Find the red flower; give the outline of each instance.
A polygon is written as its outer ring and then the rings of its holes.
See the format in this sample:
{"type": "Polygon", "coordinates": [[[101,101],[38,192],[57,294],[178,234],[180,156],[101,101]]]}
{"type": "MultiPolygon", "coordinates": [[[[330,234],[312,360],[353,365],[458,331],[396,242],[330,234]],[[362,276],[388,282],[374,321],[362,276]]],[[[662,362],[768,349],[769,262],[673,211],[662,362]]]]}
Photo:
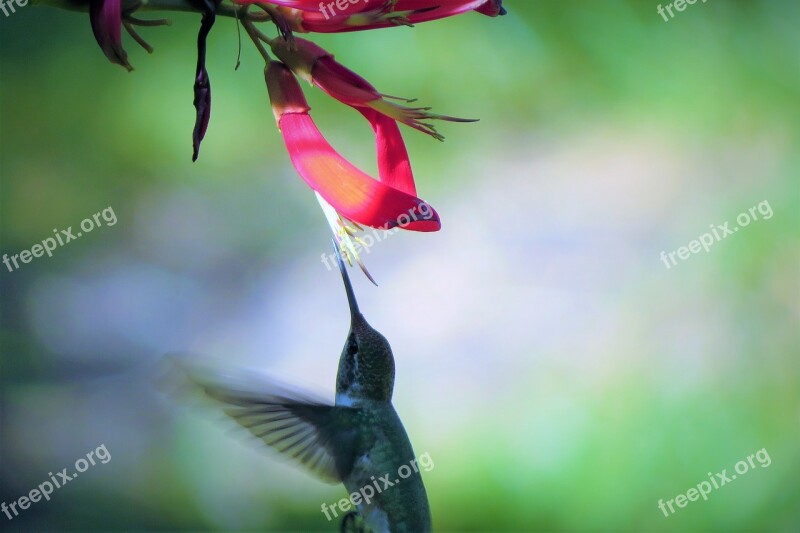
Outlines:
{"type": "Polygon", "coordinates": [[[127,54],[122,45],[121,31],[122,27],[122,11],[121,0],[91,0],[89,5],[90,21],[95,38],[106,56],[111,62],[125,67],[129,71],[134,70],[127,59],[127,54]]]}
{"type": "Polygon", "coordinates": [[[358,224],[378,228],[400,227],[414,231],[438,231],[441,226],[438,215],[431,206],[417,197],[405,146],[396,123],[371,109],[361,110],[375,131],[380,180],[375,180],[342,157],[327,141],[316,126],[309,113],[310,109],[297,80],[285,65],[273,61],[266,67],[265,76],[274,114],[293,164],[305,182],[341,215],[358,224]]]}
{"type": "Polygon", "coordinates": [[[398,121],[440,140],[444,138],[432,124],[423,121],[430,120],[442,120],[456,122],[471,122],[474,120],[458,118],[430,113],[430,107],[409,107],[392,102],[386,98],[399,99],[384,95],[362,77],[335,61],[334,56],[314,43],[305,39],[297,38],[290,42],[283,38],[276,38],[271,43],[273,52],[297,75],[315,85],[337,100],[360,110],[368,108],[394,120],[398,121]]]}
{"type": "MultiPolygon", "coordinates": [[[[316,32],[321,33],[332,33],[358,31],[404,25],[411,25],[453,16],[470,11],[475,11],[493,17],[507,14],[502,6],[502,0],[390,0],[381,2],[374,0],[345,0],[320,2],[319,0],[266,0],[269,4],[274,4],[293,31],[300,33],[316,32]],[[338,5],[345,5],[345,9],[340,9],[338,5]]],[[[241,4],[255,3],[263,0],[233,0],[241,4]]]]}
{"type": "Polygon", "coordinates": [[[492,17],[503,16],[507,14],[507,11],[503,8],[502,3],[503,0],[492,0],[487,2],[482,6],[476,9],[476,11],[485,15],[492,17]]]}

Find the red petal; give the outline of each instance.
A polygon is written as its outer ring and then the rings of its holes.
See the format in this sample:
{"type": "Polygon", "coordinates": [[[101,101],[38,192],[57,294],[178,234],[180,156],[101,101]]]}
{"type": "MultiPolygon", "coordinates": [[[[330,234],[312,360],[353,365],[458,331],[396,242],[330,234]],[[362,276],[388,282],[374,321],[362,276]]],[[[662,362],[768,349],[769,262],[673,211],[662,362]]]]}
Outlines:
{"type": "Polygon", "coordinates": [[[398,125],[396,121],[370,108],[356,107],[370,123],[376,136],[376,150],[380,180],[387,185],[411,195],[416,195],[415,183],[408,153],[398,125]]]}
{"type": "Polygon", "coordinates": [[[243,5],[267,2],[265,3],[306,12],[315,12],[323,16],[327,13],[329,18],[337,15],[346,13],[349,15],[368,10],[371,6],[374,10],[375,3],[381,0],[359,0],[347,2],[344,9],[339,9],[336,1],[333,1],[333,9],[329,4],[332,0],[326,0],[324,3],[319,0],[234,0],[235,3],[243,5]]]}
{"type": "MultiPolygon", "coordinates": [[[[349,13],[327,18],[317,10],[302,12],[302,29],[308,32],[331,33],[359,31],[397,26],[381,10],[359,13],[349,13]],[[374,14],[373,18],[368,16],[374,14]]],[[[497,0],[399,0],[392,10],[393,13],[406,12],[405,19],[412,24],[421,23],[453,16],[473,10],[479,10],[486,14],[487,4],[493,4],[497,0]]]]}
{"type": "Polygon", "coordinates": [[[272,61],[266,69],[265,76],[273,110],[294,166],[309,186],[316,191],[342,215],[357,223],[373,227],[400,227],[415,231],[436,231],[440,229],[439,217],[430,205],[416,197],[408,156],[397,123],[370,109],[362,111],[372,125],[375,132],[381,181],[377,181],[347,161],[331,146],[320,132],[309,115],[309,108],[297,79],[284,64],[272,61]]]}
{"type": "MultiPolygon", "coordinates": [[[[313,83],[331,97],[351,106],[363,106],[382,97],[375,87],[362,77],[335,60],[332,55],[319,58],[315,61],[311,74],[313,83]]],[[[299,38],[295,41],[305,41],[299,38]]]]}
{"type": "Polygon", "coordinates": [[[416,197],[372,178],[343,158],[324,138],[308,114],[286,113],[280,119],[279,126],[294,166],[306,183],[345,217],[359,224],[377,228],[390,228],[401,226],[407,230],[427,232],[439,230],[441,226],[438,215],[430,205],[416,197]]]}
{"type": "Polygon", "coordinates": [[[95,38],[106,56],[111,62],[123,66],[129,71],[133,70],[127,59],[127,55],[122,45],[121,31],[122,25],[121,0],[91,0],[89,5],[90,21],[95,38]]]}

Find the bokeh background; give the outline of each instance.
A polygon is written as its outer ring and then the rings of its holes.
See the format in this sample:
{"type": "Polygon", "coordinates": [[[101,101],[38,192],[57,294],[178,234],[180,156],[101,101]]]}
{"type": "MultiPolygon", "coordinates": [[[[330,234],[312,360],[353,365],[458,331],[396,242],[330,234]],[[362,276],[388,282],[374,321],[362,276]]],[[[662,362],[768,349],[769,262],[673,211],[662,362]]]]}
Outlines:
{"type": "MultiPolygon", "coordinates": [[[[473,13],[416,27],[315,38],[386,93],[413,96],[441,113],[481,118],[477,125],[444,124],[445,144],[405,130],[421,196],[439,209],[444,227],[438,234],[398,234],[377,244],[364,257],[380,288],[352,270],[363,312],[392,342],[397,362],[395,402],[418,454],[428,452],[436,467],[424,475],[437,531],[720,530],[796,531],[800,523],[800,239],[800,3],[720,0],[694,4],[667,23],[656,13],[656,1],[507,1],[509,16],[495,20],[473,13]],[[666,519],[657,506],[764,447],[772,460],[666,519]],[[668,270],[659,258],[766,200],[774,213],[668,270]]],[[[209,40],[214,109],[199,162],[189,161],[197,14],[170,14],[174,26],[140,31],[157,49],[151,57],[125,37],[134,73],[108,63],[94,42],[87,15],[30,5],[0,20],[0,252],[13,255],[111,205],[118,220],[14,271],[0,268],[2,394],[0,450],[0,501],[12,502],[103,443],[112,456],[11,521],[0,515],[3,530],[102,530],[339,531],[319,509],[345,496],[344,488],[327,486],[282,461],[211,412],[186,410],[157,386],[164,353],[180,350],[269,374],[330,395],[349,321],[338,275],[319,260],[329,252],[329,232],[313,195],[291,168],[269,109],[260,55],[244,40],[241,67],[236,73],[237,33],[232,19],[220,19],[209,40]]],[[[375,169],[371,132],[359,115],[308,88],[315,118],[336,147],[366,169],[375,169]]]]}

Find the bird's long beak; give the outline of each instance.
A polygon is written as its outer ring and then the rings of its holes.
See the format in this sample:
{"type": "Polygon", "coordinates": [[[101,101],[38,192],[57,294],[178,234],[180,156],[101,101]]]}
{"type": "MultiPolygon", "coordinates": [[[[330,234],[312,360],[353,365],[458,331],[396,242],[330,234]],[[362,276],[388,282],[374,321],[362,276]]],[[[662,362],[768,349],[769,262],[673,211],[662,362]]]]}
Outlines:
{"type": "Polygon", "coordinates": [[[360,313],[352,285],[343,260],[339,248],[334,238],[333,245],[336,257],[342,277],[348,300],[351,316],[351,320],[355,321],[360,315],[360,313]]]}

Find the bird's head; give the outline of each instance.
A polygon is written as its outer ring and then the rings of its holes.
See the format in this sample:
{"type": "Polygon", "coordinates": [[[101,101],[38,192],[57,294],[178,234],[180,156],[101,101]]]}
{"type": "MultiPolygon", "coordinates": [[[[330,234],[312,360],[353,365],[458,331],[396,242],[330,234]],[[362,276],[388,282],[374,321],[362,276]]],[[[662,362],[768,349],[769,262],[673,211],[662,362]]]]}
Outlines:
{"type": "Polygon", "coordinates": [[[337,377],[337,404],[356,402],[360,400],[387,401],[391,400],[394,385],[395,369],[394,359],[391,348],[386,338],[369,324],[361,313],[345,266],[338,248],[334,243],[337,258],[348,300],[351,317],[351,326],[341,355],[337,377]]]}

